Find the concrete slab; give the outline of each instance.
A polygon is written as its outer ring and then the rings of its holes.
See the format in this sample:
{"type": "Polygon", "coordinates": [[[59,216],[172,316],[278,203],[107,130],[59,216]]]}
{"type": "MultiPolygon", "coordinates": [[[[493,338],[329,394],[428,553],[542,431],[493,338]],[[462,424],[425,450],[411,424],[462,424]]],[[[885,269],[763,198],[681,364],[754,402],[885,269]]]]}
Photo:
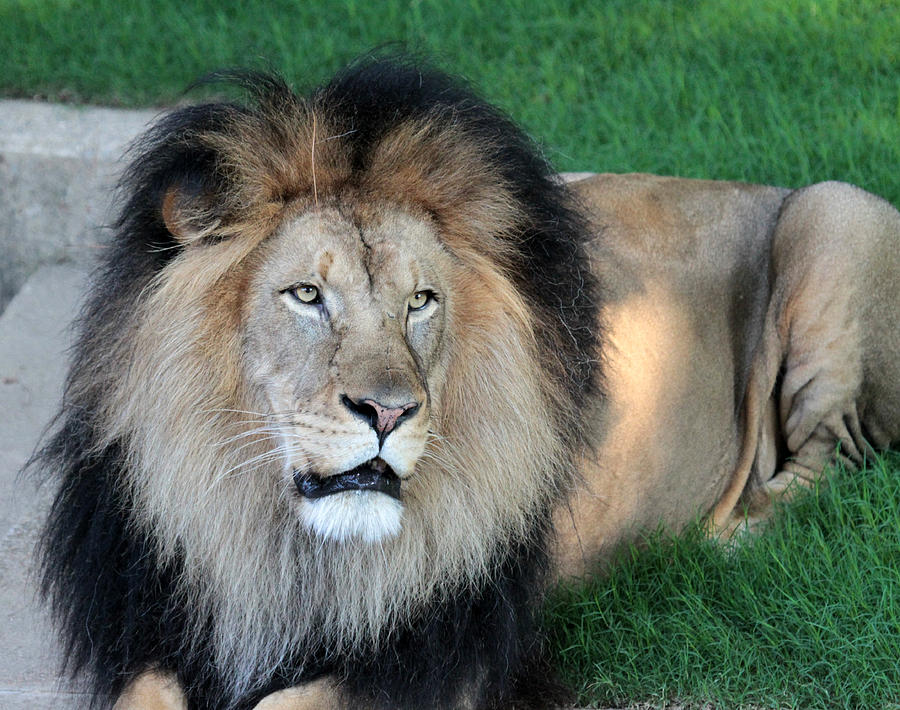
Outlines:
{"type": "Polygon", "coordinates": [[[0,312],[25,281],[40,265],[65,262],[90,263],[103,243],[102,225],[111,222],[110,197],[123,165],[121,158],[127,147],[159,112],[155,110],[123,110],[103,108],[63,106],[27,101],[0,101],[0,312]]]}
{"type": "Polygon", "coordinates": [[[73,692],[59,682],[60,657],[46,615],[37,602],[33,563],[34,545],[49,502],[49,490],[41,490],[17,474],[33,450],[59,402],[67,365],[67,350],[73,336],[69,326],[84,292],[86,270],[69,265],[44,267],[31,277],[0,318],[0,488],[0,670],[0,709],[28,708],[32,710],[67,710],[86,707],[87,697],[73,692]]]}

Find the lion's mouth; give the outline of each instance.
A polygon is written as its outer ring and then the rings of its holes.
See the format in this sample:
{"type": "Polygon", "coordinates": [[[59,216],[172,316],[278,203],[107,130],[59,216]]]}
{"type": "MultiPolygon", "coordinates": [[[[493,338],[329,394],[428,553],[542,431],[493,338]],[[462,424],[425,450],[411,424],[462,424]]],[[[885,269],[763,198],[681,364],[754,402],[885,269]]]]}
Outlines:
{"type": "Polygon", "coordinates": [[[375,458],[346,472],[326,477],[322,477],[314,473],[294,472],[293,479],[298,491],[303,497],[313,500],[345,491],[363,491],[380,492],[399,500],[401,492],[401,480],[391,468],[380,458],[375,458]]]}

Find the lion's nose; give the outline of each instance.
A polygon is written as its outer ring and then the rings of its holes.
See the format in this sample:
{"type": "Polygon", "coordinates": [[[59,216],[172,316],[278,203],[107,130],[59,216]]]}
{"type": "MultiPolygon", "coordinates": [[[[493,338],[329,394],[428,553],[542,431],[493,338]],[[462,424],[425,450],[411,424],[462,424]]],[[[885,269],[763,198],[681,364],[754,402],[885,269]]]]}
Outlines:
{"type": "Polygon", "coordinates": [[[352,398],[343,394],[341,398],[343,404],[355,414],[365,419],[377,431],[379,443],[383,443],[384,438],[403,421],[413,416],[420,406],[418,402],[411,402],[398,406],[393,406],[382,404],[371,398],[352,398]]]}

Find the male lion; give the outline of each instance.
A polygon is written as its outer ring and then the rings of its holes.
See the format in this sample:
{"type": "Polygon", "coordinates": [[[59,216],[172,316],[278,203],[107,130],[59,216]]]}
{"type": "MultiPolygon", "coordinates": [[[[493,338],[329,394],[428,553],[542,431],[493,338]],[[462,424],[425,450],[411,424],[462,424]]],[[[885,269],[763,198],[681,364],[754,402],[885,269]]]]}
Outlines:
{"type": "Polygon", "coordinates": [[[814,480],[835,456],[858,465],[870,448],[900,440],[900,214],[881,199],[837,182],[797,190],[643,176],[597,176],[564,185],[514,124],[446,76],[397,59],[362,61],[304,98],[270,75],[230,75],[256,99],[248,105],[215,103],[177,110],[147,133],[125,178],[127,200],[81,325],[81,334],[56,431],[37,460],[60,485],[42,541],[44,585],[63,628],[71,670],[85,671],[98,705],[122,708],[544,708],[559,696],[547,677],[533,618],[548,583],[561,575],[582,575],[640,529],[662,523],[675,529],[702,513],[717,532],[762,519],[781,493],[814,480]]]}

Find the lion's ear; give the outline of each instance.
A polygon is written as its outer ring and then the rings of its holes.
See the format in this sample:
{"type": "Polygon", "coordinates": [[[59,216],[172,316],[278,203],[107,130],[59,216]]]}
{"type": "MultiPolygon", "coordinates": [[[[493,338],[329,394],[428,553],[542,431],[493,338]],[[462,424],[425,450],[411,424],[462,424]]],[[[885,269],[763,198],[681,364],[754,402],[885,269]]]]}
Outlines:
{"type": "Polygon", "coordinates": [[[164,193],[161,205],[162,219],[168,231],[179,241],[185,244],[193,243],[213,234],[222,221],[216,213],[214,200],[208,191],[182,183],[170,186],[164,193]]]}

